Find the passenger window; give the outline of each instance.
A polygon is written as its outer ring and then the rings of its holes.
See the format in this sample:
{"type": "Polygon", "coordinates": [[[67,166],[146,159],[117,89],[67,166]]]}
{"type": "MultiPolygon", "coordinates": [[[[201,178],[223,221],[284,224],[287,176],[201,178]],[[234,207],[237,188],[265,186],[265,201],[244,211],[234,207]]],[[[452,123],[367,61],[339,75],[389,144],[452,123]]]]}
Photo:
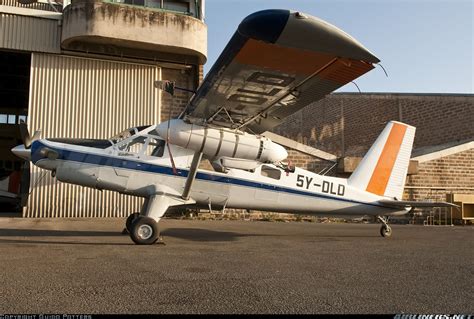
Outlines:
{"type": "Polygon", "coordinates": [[[272,167],[264,165],[263,165],[261,169],[261,175],[267,177],[279,180],[281,176],[281,171],[280,169],[276,169],[272,167]]]}

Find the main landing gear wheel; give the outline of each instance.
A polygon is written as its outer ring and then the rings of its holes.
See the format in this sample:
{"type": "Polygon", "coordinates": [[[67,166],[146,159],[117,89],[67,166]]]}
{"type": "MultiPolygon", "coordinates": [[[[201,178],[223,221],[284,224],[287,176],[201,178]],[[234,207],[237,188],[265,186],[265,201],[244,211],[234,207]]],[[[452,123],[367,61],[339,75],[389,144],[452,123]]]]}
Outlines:
{"type": "Polygon", "coordinates": [[[380,233],[382,237],[391,237],[392,231],[391,227],[385,224],[381,226],[380,233]]]}
{"type": "Polygon", "coordinates": [[[131,226],[133,222],[137,219],[140,214],[137,212],[135,212],[128,216],[128,218],[126,220],[126,229],[130,234],[131,230],[131,226]]]}
{"type": "Polygon", "coordinates": [[[149,217],[142,216],[138,216],[132,223],[130,227],[130,237],[136,244],[141,245],[149,245],[154,244],[158,240],[159,234],[158,226],[156,221],[149,217]]]}
{"type": "Polygon", "coordinates": [[[126,220],[125,227],[122,231],[122,234],[129,234],[130,232],[131,226],[133,222],[139,215],[139,213],[137,212],[129,215],[126,220]]]}

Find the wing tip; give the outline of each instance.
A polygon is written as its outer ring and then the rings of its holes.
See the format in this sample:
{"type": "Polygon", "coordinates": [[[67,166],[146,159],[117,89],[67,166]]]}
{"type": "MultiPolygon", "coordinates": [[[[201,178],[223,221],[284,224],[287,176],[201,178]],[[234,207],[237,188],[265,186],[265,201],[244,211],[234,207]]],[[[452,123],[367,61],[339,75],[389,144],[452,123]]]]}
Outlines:
{"type": "Polygon", "coordinates": [[[276,42],[285,27],[290,15],[290,11],[283,9],[268,9],[255,12],[247,16],[239,25],[238,30],[243,35],[259,40],[272,43],[276,42]]]}

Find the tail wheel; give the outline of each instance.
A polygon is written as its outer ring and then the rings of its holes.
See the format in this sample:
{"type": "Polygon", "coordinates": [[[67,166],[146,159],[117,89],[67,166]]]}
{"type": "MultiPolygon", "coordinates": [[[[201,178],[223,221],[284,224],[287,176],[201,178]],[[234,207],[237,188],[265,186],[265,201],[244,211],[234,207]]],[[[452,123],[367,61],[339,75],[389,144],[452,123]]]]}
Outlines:
{"type": "Polygon", "coordinates": [[[159,236],[158,226],[156,221],[149,217],[142,216],[138,216],[131,225],[130,230],[130,237],[136,244],[141,245],[150,245],[156,242],[159,236]]]}
{"type": "Polygon", "coordinates": [[[392,230],[390,226],[386,225],[382,225],[380,231],[381,236],[384,237],[391,237],[392,233],[392,230]]]}

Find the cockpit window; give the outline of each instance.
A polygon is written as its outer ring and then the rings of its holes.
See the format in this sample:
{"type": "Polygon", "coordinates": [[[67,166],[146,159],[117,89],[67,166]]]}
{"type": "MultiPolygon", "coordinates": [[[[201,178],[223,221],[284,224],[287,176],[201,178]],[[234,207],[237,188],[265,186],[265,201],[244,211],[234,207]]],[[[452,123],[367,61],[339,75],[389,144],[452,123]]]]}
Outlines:
{"type": "Polygon", "coordinates": [[[128,138],[145,129],[149,127],[150,126],[138,126],[140,127],[135,127],[127,129],[121,132],[110,138],[111,142],[115,144],[116,144],[128,138]]]}
{"type": "Polygon", "coordinates": [[[118,146],[119,150],[125,151],[133,153],[140,153],[143,148],[144,145],[146,140],[146,136],[138,136],[124,143],[123,143],[118,146]]]}
{"type": "Polygon", "coordinates": [[[144,135],[138,135],[136,136],[124,141],[119,142],[117,145],[118,150],[125,152],[120,155],[126,156],[134,154],[140,155],[144,155],[158,157],[162,157],[164,153],[165,144],[164,140],[157,139],[153,137],[144,135]]]}
{"type": "Polygon", "coordinates": [[[146,154],[150,156],[158,157],[162,157],[164,153],[165,146],[165,142],[164,140],[154,139],[150,138],[150,142],[148,144],[146,154]]]}
{"type": "Polygon", "coordinates": [[[136,134],[136,128],[132,128],[123,131],[117,134],[110,139],[114,144],[116,144],[130,137],[135,134],[136,134]]]}

